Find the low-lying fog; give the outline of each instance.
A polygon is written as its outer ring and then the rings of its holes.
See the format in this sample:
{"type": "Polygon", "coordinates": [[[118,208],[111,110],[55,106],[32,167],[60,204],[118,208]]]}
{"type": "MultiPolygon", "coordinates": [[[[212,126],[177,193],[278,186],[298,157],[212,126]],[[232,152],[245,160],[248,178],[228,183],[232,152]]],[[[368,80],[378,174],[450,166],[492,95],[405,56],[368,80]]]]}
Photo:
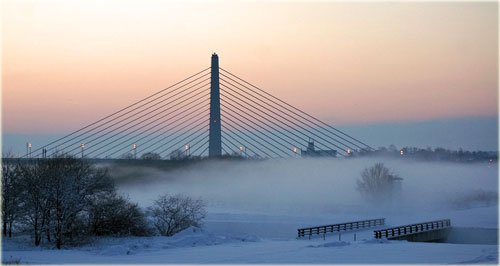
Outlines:
{"type": "Polygon", "coordinates": [[[157,196],[164,193],[176,194],[180,193],[203,199],[208,204],[208,210],[218,210],[269,212],[282,214],[331,212],[341,210],[361,210],[372,208],[373,204],[366,201],[356,189],[356,183],[363,169],[380,162],[403,178],[401,191],[387,208],[408,207],[427,210],[440,209],[458,209],[479,206],[497,205],[498,201],[498,164],[467,164],[407,161],[379,159],[357,159],[343,160],[321,159],[300,159],[256,161],[221,161],[203,162],[175,170],[163,171],[152,168],[123,168],[114,173],[120,191],[129,195],[130,199],[145,207],[150,205],[157,196]],[[127,173],[130,177],[121,181],[119,175],[127,173]]]}

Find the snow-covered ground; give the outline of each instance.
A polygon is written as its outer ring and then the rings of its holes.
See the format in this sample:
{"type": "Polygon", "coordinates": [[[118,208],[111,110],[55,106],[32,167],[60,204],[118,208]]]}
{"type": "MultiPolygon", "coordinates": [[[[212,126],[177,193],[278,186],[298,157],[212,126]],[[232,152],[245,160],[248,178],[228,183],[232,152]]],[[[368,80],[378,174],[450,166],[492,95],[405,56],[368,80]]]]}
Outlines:
{"type": "MultiPolygon", "coordinates": [[[[3,240],[3,262],[16,261],[23,263],[50,264],[73,263],[71,264],[108,263],[120,264],[129,263],[222,263],[326,263],[330,264],[363,263],[416,263],[446,264],[451,263],[498,263],[498,245],[457,244],[435,243],[415,243],[403,241],[379,241],[372,239],[373,229],[354,232],[343,232],[340,236],[336,233],[327,235],[324,240],[322,236],[300,239],[296,239],[296,229],[303,225],[312,224],[318,225],[327,222],[350,221],[350,216],[336,215],[323,217],[270,215],[232,212],[233,213],[213,213],[209,215],[202,230],[190,228],[172,237],[147,237],[101,238],[92,244],[61,250],[50,248],[33,248],[27,236],[3,240]],[[353,239],[356,232],[356,241],[353,239]]],[[[456,227],[496,228],[496,224],[489,222],[496,219],[497,207],[484,207],[450,212],[442,215],[451,218],[456,227]]],[[[387,219],[387,226],[403,224],[407,222],[424,221],[439,218],[425,213],[419,220],[417,216],[394,216],[387,219]]]]}
{"type": "MultiPolygon", "coordinates": [[[[439,264],[458,263],[498,263],[498,245],[490,245],[431,243],[415,243],[403,241],[379,241],[372,239],[373,230],[356,231],[356,241],[354,241],[354,232],[340,234],[340,241],[338,233],[330,234],[324,240],[321,236],[310,239],[296,239],[296,230],[299,226],[315,219],[315,217],[290,217],[253,214],[216,213],[209,216],[202,231],[190,228],[172,237],[145,237],[103,238],[92,244],[70,249],[58,250],[51,248],[34,248],[26,243],[26,238],[4,239],[3,246],[3,262],[18,260],[23,263],[51,264],[70,263],[82,264],[97,263],[113,263],[117,264],[130,263],[233,263],[326,263],[330,264],[363,263],[416,263],[435,263],[439,264]]],[[[468,220],[467,217],[477,217],[479,222],[494,218],[491,214],[496,213],[496,207],[470,209],[449,214],[453,221],[468,220]]],[[[405,217],[397,217],[388,220],[388,226],[399,223],[405,217]]],[[[477,223],[476,227],[484,228],[492,225],[477,223]]],[[[318,218],[318,224],[328,219],[324,217],[318,218]]],[[[331,217],[330,221],[343,220],[345,219],[331,217]]],[[[471,225],[466,223],[462,226],[471,225]]]]}
{"type": "Polygon", "coordinates": [[[98,263],[102,264],[187,263],[215,263],[219,264],[256,263],[286,263],[369,264],[392,263],[399,264],[498,263],[498,245],[435,243],[415,243],[403,241],[381,241],[373,239],[373,229],[337,234],[301,239],[296,238],[296,228],[376,218],[386,218],[386,227],[446,218],[450,218],[454,227],[466,230],[484,229],[481,234],[498,234],[498,205],[473,200],[465,202],[459,200],[476,191],[498,191],[498,170],[487,166],[422,163],[387,164],[404,178],[403,195],[388,208],[379,208],[364,203],[355,190],[354,184],[360,170],[370,162],[340,164],[317,161],[307,163],[301,162],[273,162],[272,166],[267,162],[236,165],[222,164],[208,167],[163,173],[151,180],[119,185],[120,189],[144,207],[155,197],[163,192],[182,193],[200,197],[207,202],[209,214],[202,229],[190,228],[172,237],[147,237],[101,238],[91,244],[60,250],[49,247],[34,248],[26,235],[2,241],[2,262],[49,264],[71,263],[78,264],[98,263]]]}

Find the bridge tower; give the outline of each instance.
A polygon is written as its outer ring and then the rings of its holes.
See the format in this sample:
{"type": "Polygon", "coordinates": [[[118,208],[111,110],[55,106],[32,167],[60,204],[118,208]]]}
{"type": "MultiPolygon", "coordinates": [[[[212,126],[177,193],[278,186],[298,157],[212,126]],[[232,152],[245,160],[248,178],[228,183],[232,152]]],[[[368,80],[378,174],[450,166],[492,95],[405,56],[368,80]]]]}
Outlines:
{"type": "Polygon", "coordinates": [[[219,73],[219,64],[218,55],[214,53],[211,58],[211,76],[210,99],[210,113],[209,136],[209,157],[218,157],[222,155],[221,129],[220,108],[220,96],[219,73]]]}

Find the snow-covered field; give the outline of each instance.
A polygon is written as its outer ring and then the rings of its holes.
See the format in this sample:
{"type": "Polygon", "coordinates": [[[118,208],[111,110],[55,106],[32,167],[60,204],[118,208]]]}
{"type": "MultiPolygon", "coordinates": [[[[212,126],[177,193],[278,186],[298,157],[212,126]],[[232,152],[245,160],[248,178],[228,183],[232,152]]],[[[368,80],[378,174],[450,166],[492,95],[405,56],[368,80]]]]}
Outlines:
{"type": "Polygon", "coordinates": [[[355,181],[363,168],[374,162],[366,160],[357,160],[338,162],[323,160],[294,160],[244,163],[215,163],[169,172],[145,169],[152,178],[130,181],[119,184],[120,190],[145,208],[160,193],[182,193],[201,198],[207,202],[209,214],[202,229],[190,228],[172,237],[148,237],[102,238],[92,243],[75,248],[56,250],[51,247],[33,248],[28,236],[2,240],[2,262],[12,262],[46,264],[74,263],[79,264],[99,263],[103,264],[186,263],[288,263],[367,264],[394,263],[399,264],[498,263],[498,245],[484,244],[470,244],[482,242],[473,239],[465,242],[469,244],[443,243],[415,243],[403,241],[378,241],[373,239],[373,229],[354,232],[315,237],[311,239],[296,239],[296,229],[302,227],[376,218],[386,218],[386,227],[446,218],[450,218],[454,227],[470,232],[475,232],[479,239],[498,234],[498,211],[497,202],[485,202],[484,198],[473,196],[486,191],[498,191],[498,168],[485,165],[444,164],[389,161],[385,164],[404,178],[402,193],[390,207],[380,208],[366,203],[355,189],[355,181]]]}

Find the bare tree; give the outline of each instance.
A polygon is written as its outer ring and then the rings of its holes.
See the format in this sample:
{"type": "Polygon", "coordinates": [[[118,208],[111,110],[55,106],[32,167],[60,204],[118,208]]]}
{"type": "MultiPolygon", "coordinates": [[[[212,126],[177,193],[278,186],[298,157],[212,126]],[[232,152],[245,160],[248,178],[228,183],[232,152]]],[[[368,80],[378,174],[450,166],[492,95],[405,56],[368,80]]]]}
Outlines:
{"type": "Polygon", "coordinates": [[[185,153],[180,149],[178,149],[173,151],[169,154],[169,158],[172,160],[178,160],[183,158],[184,156],[185,158],[185,153]]]}
{"type": "Polygon", "coordinates": [[[19,183],[23,194],[22,222],[31,227],[35,246],[40,245],[42,238],[42,231],[46,228],[48,220],[47,214],[50,213],[50,201],[49,186],[44,177],[46,176],[45,170],[36,162],[34,163],[27,163],[19,164],[19,171],[21,178],[19,183]]]}
{"type": "Polygon", "coordinates": [[[57,248],[60,249],[66,235],[71,236],[71,231],[72,225],[79,213],[85,210],[89,203],[89,196],[104,191],[110,191],[114,190],[113,184],[106,170],[96,168],[86,161],[73,158],[55,158],[47,161],[50,173],[48,177],[51,188],[51,192],[53,213],[52,217],[54,224],[54,234],[57,248]]]}
{"type": "Polygon", "coordinates": [[[166,194],[161,196],[156,200],[154,202],[153,206],[149,208],[153,221],[154,225],[161,235],[167,236],[171,236],[191,226],[201,226],[202,222],[206,215],[205,205],[202,200],[198,199],[196,200],[184,195],[170,195],[166,194]]]}
{"type": "Polygon", "coordinates": [[[12,237],[12,228],[14,223],[19,217],[21,213],[20,209],[22,202],[21,192],[20,185],[20,170],[16,162],[12,161],[11,154],[4,155],[2,157],[2,213],[3,231],[3,235],[6,236],[12,237]],[[8,158],[9,160],[5,160],[8,158]]]}
{"type": "Polygon", "coordinates": [[[40,160],[36,160],[32,162],[23,164],[21,168],[21,187],[25,194],[24,199],[24,211],[23,222],[31,226],[36,246],[41,243],[43,232],[50,243],[50,235],[54,235],[57,249],[61,247],[67,237],[72,237],[75,230],[79,230],[75,226],[75,222],[88,207],[92,195],[104,191],[114,191],[114,185],[106,170],[96,168],[87,161],[68,157],[62,157],[40,160]]]}
{"type": "Polygon", "coordinates": [[[382,163],[378,163],[373,166],[368,168],[365,168],[361,174],[361,179],[357,181],[357,190],[365,196],[370,202],[377,203],[383,203],[389,201],[392,197],[396,189],[399,188],[402,179],[397,175],[393,173],[382,163]]]}
{"type": "Polygon", "coordinates": [[[161,158],[160,154],[152,152],[149,152],[142,154],[140,158],[146,160],[160,160],[161,158]]]}

